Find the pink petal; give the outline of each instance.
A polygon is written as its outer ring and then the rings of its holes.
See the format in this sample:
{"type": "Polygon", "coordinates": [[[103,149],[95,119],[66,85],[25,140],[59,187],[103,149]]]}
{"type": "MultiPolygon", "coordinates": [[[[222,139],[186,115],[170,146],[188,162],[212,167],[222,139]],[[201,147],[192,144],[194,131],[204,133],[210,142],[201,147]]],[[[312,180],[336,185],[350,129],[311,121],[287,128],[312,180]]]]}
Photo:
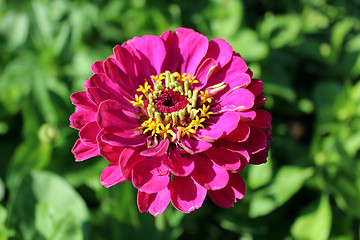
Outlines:
{"type": "Polygon", "coordinates": [[[127,98],[132,99],[135,94],[138,86],[134,86],[132,82],[130,80],[129,82],[129,77],[125,72],[121,70],[120,64],[113,58],[107,58],[104,63],[105,71],[106,75],[119,87],[119,91],[127,98]]]}
{"type": "Polygon", "coordinates": [[[133,117],[133,115],[126,114],[126,113],[123,109],[121,104],[116,101],[111,99],[105,101],[100,104],[96,118],[98,123],[102,128],[111,127],[115,126],[125,130],[126,129],[131,129],[140,126],[140,124],[139,120],[133,117]]]}
{"type": "Polygon", "coordinates": [[[231,132],[235,130],[238,125],[238,123],[240,119],[240,117],[238,113],[229,111],[230,112],[225,112],[225,113],[218,117],[212,117],[212,119],[216,120],[215,124],[207,126],[207,127],[203,129],[199,129],[196,134],[196,138],[209,142],[213,142],[218,139],[227,135],[231,132]]]}
{"type": "Polygon", "coordinates": [[[235,142],[242,142],[246,140],[249,136],[250,132],[250,128],[248,124],[242,121],[240,121],[239,120],[238,125],[234,130],[224,137],[224,139],[235,142]]]}
{"type": "Polygon", "coordinates": [[[238,200],[236,199],[241,199],[245,196],[246,187],[245,183],[240,174],[234,173],[229,175],[229,181],[226,187],[222,189],[215,191],[209,191],[209,195],[214,203],[215,203],[221,207],[226,208],[230,208],[234,206],[234,203],[238,200]]]}
{"type": "Polygon", "coordinates": [[[178,68],[181,60],[181,56],[180,51],[178,47],[179,41],[177,34],[173,31],[169,30],[164,32],[161,36],[162,40],[163,39],[166,50],[166,55],[165,59],[163,63],[161,72],[165,72],[167,70],[171,72],[172,73],[178,71],[178,68]]]}
{"type": "Polygon", "coordinates": [[[207,51],[209,42],[208,43],[208,39],[204,36],[198,33],[194,33],[187,35],[185,39],[184,37],[183,39],[182,35],[179,35],[179,47],[181,54],[183,58],[181,64],[181,73],[188,73],[192,76],[196,76],[195,75],[196,70],[207,51]]]}
{"type": "Polygon", "coordinates": [[[111,145],[119,147],[136,147],[141,146],[146,144],[146,140],[147,136],[145,135],[140,135],[139,136],[138,131],[126,130],[128,131],[122,131],[121,128],[115,127],[107,127],[103,133],[101,137],[102,141],[103,141],[111,145]]]}
{"type": "Polygon", "coordinates": [[[72,149],[72,153],[73,153],[75,157],[75,161],[82,161],[99,155],[99,150],[97,146],[89,146],[82,143],[80,139],[78,139],[72,149]]]}
{"type": "Polygon", "coordinates": [[[86,145],[93,146],[97,146],[97,139],[96,141],[97,136],[101,129],[95,121],[94,121],[87,124],[79,131],[79,135],[82,142],[83,143],[86,145]]]}
{"type": "Polygon", "coordinates": [[[238,154],[227,149],[223,148],[216,147],[212,147],[212,148],[206,151],[205,153],[214,163],[223,168],[227,170],[234,171],[235,171],[240,168],[241,164],[240,158],[238,154]]]}
{"type": "Polygon", "coordinates": [[[119,163],[119,159],[120,155],[124,149],[124,147],[120,147],[111,145],[103,141],[102,141],[101,137],[103,133],[101,130],[97,138],[98,145],[100,150],[100,154],[108,161],[114,163],[119,163]]]}
{"type": "Polygon", "coordinates": [[[247,110],[249,111],[244,111],[238,112],[240,116],[241,121],[247,122],[254,119],[256,116],[256,112],[253,110],[247,110]]]}
{"type": "Polygon", "coordinates": [[[156,193],[150,194],[143,192],[139,190],[138,192],[137,201],[138,207],[140,212],[148,212],[154,216],[156,217],[158,215],[165,211],[170,201],[170,192],[168,188],[166,188],[156,193]]]}
{"type": "Polygon", "coordinates": [[[208,58],[200,65],[196,73],[196,78],[199,82],[200,83],[196,83],[196,88],[199,89],[200,89],[207,84],[208,79],[214,71],[218,65],[218,64],[214,59],[208,58]]]}
{"type": "Polygon", "coordinates": [[[141,156],[141,155],[138,153],[144,149],[138,148],[125,148],[122,152],[119,158],[119,162],[121,171],[123,175],[127,180],[131,181],[132,177],[132,171],[135,165],[140,162],[143,161],[147,160],[146,157],[141,156]]]}
{"type": "Polygon", "coordinates": [[[104,73],[104,62],[102,61],[95,61],[91,66],[92,71],[95,73],[104,73]]]}
{"type": "Polygon", "coordinates": [[[247,68],[248,68],[243,58],[237,56],[233,56],[231,60],[226,66],[222,68],[210,77],[208,81],[207,87],[223,82],[225,82],[228,86],[224,91],[223,95],[229,91],[230,91],[236,87],[244,87],[250,84],[252,78],[248,75],[250,74],[245,73],[247,68]]]}
{"type": "Polygon", "coordinates": [[[113,82],[104,74],[94,74],[85,82],[84,87],[88,89],[89,88],[93,87],[94,88],[99,88],[106,92],[110,95],[117,98],[121,96],[122,96],[119,91],[119,87],[113,82]]]}
{"type": "Polygon", "coordinates": [[[153,68],[154,68],[155,72],[150,72],[147,74],[155,74],[159,75],[162,73],[161,70],[162,65],[164,61],[166,55],[166,51],[165,46],[162,40],[159,36],[150,35],[146,35],[142,37],[136,37],[128,41],[127,44],[138,50],[141,54],[142,60],[145,56],[146,57],[153,68]]]}
{"type": "Polygon", "coordinates": [[[263,89],[263,84],[261,80],[257,79],[252,79],[251,83],[250,84],[250,85],[246,88],[254,94],[254,96],[258,96],[262,92],[264,88],[263,89]]]}
{"type": "Polygon", "coordinates": [[[228,94],[220,103],[216,104],[216,106],[210,109],[216,114],[217,113],[221,113],[227,111],[244,111],[252,108],[254,104],[255,97],[254,96],[249,90],[242,88],[238,88],[228,94]]]}
{"type": "Polygon", "coordinates": [[[183,157],[176,148],[170,148],[168,157],[163,160],[162,163],[165,166],[175,175],[178,176],[187,176],[193,171],[195,166],[194,163],[193,159],[191,159],[189,155],[189,157],[183,157]]]}
{"type": "Polygon", "coordinates": [[[233,49],[230,44],[223,39],[214,39],[209,42],[209,45],[208,50],[204,59],[210,58],[215,59],[221,68],[225,66],[231,59],[233,55],[233,49]]]}
{"type": "Polygon", "coordinates": [[[154,148],[152,148],[142,151],[140,154],[143,156],[151,157],[152,156],[160,156],[166,154],[170,143],[169,140],[165,139],[167,140],[161,140],[159,144],[154,148]]]}
{"type": "Polygon", "coordinates": [[[251,131],[248,139],[244,142],[242,144],[250,154],[254,154],[266,148],[267,146],[267,137],[264,132],[255,127],[251,127],[251,131]]]}
{"type": "MultiPolygon", "coordinates": [[[[76,111],[71,115],[69,119],[70,123],[70,127],[74,128],[79,130],[88,123],[94,121],[95,121],[95,113],[91,111],[85,109],[81,109],[76,111]]],[[[79,107],[78,109],[80,109],[79,107]]]]}
{"type": "Polygon", "coordinates": [[[109,164],[102,172],[100,178],[101,184],[108,188],[114,185],[125,181],[126,180],[122,174],[120,170],[120,168],[118,164],[109,164]]]}
{"type": "Polygon", "coordinates": [[[185,138],[182,138],[180,144],[184,149],[187,152],[191,154],[193,154],[205,151],[213,146],[210,143],[201,141],[199,140],[195,140],[191,138],[187,137],[183,137],[185,138]]]}
{"type": "Polygon", "coordinates": [[[214,143],[215,146],[220,147],[227,149],[232,152],[236,153],[239,156],[241,164],[240,163],[240,168],[235,171],[242,171],[247,164],[249,163],[250,159],[250,158],[249,154],[245,148],[242,144],[242,143],[226,141],[226,140],[221,139],[214,143]]]}
{"type": "Polygon", "coordinates": [[[172,182],[170,190],[170,194],[171,200],[175,208],[185,213],[188,213],[192,211],[201,207],[206,196],[207,190],[197,184],[189,177],[182,177],[174,176],[172,182]]]}
{"type": "Polygon", "coordinates": [[[87,89],[87,94],[90,99],[97,105],[100,105],[103,101],[114,98],[111,95],[100,88],[92,87],[91,87],[87,89]]]}
{"type": "Polygon", "coordinates": [[[195,33],[196,33],[193,29],[185,28],[181,27],[179,28],[178,28],[175,30],[176,34],[181,36],[183,38],[187,37],[187,36],[192,34],[195,33]]]}
{"type": "Polygon", "coordinates": [[[192,157],[194,160],[195,164],[195,168],[193,172],[191,173],[191,177],[200,185],[204,187],[204,188],[208,190],[209,189],[214,190],[221,189],[226,186],[227,182],[228,184],[229,176],[228,171],[224,169],[215,164],[208,158],[201,155],[193,155],[192,157]]]}
{"type": "Polygon", "coordinates": [[[250,155],[250,164],[252,164],[257,165],[262,164],[267,162],[268,153],[269,149],[269,147],[268,145],[265,149],[257,153],[250,155]]]}
{"type": "Polygon", "coordinates": [[[270,113],[264,110],[258,109],[256,111],[255,109],[256,115],[255,119],[254,119],[250,122],[249,123],[250,126],[261,128],[269,128],[271,127],[271,123],[272,117],[270,113]]]}
{"type": "MultiPolygon", "coordinates": [[[[137,80],[135,72],[135,63],[132,55],[131,54],[125,47],[117,45],[118,46],[115,46],[113,50],[115,57],[115,58],[118,62],[121,68],[121,70],[127,73],[132,82],[136,82],[137,80]]],[[[143,83],[142,81],[137,83],[134,85],[139,85],[143,83]]]]}
{"type": "Polygon", "coordinates": [[[168,186],[170,179],[170,175],[168,172],[161,175],[157,175],[153,174],[153,171],[160,167],[161,163],[154,158],[147,158],[147,159],[136,164],[133,169],[132,174],[132,179],[133,185],[141,191],[148,193],[155,193],[160,191],[164,189],[168,186]]]}
{"type": "Polygon", "coordinates": [[[87,97],[87,95],[85,91],[80,91],[74,93],[70,96],[71,100],[74,105],[79,106],[84,109],[94,112],[98,111],[97,110],[97,106],[87,97]]]}

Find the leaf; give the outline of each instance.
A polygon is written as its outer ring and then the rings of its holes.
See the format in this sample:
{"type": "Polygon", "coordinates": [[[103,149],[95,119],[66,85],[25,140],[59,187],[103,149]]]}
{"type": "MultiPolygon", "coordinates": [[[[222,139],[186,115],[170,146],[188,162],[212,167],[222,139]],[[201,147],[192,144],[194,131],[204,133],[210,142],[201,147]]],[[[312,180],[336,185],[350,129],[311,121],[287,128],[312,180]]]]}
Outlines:
{"type": "Polygon", "coordinates": [[[300,190],[306,180],[313,175],[313,168],[305,168],[294,166],[285,166],[280,169],[272,183],[268,187],[259,190],[255,192],[250,202],[249,216],[253,218],[265,215],[271,212],[282,205],[288,200],[296,193],[300,190]]]}
{"type": "Polygon", "coordinates": [[[255,189],[265,185],[270,182],[272,175],[273,170],[272,169],[272,163],[271,159],[267,159],[269,160],[266,164],[258,165],[249,165],[248,176],[247,181],[248,179],[248,184],[251,188],[255,189]]]}
{"type": "Polygon", "coordinates": [[[295,221],[291,228],[291,232],[295,239],[310,240],[324,240],[328,239],[330,234],[331,229],[332,217],[332,213],[329,198],[326,194],[323,194],[319,200],[318,205],[317,203],[317,208],[313,209],[308,209],[307,212],[298,217],[295,221]]]}

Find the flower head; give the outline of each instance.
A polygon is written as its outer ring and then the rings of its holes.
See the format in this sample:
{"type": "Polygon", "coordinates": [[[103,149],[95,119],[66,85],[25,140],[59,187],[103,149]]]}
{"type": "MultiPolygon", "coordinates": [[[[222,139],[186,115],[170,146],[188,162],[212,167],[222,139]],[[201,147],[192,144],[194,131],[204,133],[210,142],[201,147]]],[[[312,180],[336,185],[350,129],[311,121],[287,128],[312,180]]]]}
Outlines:
{"type": "Polygon", "coordinates": [[[141,212],[149,212],[155,216],[164,211],[170,202],[180,211],[187,213],[202,206],[207,193],[217,205],[227,208],[232,207],[237,200],[243,198],[245,193],[245,184],[240,174],[247,164],[258,164],[266,162],[268,147],[267,141],[271,139],[271,116],[267,111],[256,109],[266,101],[261,94],[263,87],[261,80],[252,78],[252,74],[244,61],[225,40],[219,39],[209,40],[202,35],[190,29],[180,28],[174,31],[166,31],[160,36],[147,35],[142,37],[136,37],[114,48],[114,54],[105,60],[96,62],[91,66],[94,73],[84,84],[86,90],[72,94],[71,99],[76,108],[70,119],[70,126],[79,130],[79,137],[72,150],[78,162],[100,155],[110,162],[100,176],[101,182],[106,188],[127,180],[132,182],[138,190],[138,207],[141,212]]]}

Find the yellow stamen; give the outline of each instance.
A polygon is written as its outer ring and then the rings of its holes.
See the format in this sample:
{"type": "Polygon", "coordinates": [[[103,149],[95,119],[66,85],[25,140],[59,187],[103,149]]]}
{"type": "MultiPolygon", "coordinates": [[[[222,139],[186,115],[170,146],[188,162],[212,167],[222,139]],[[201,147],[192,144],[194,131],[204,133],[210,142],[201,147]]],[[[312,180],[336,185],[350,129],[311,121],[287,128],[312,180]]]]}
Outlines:
{"type": "Polygon", "coordinates": [[[181,130],[181,137],[184,137],[185,135],[185,134],[189,137],[190,137],[190,133],[195,133],[197,132],[193,129],[192,128],[194,124],[193,120],[187,127],[179,126],[177,128],[180,132],[181,130]]]}
{"type": "Polygon", "coordinates": [[[138,89],[135,91],[141,92],[147,96],[148,94],[149,89],[151,91],[152,91],[151,87],[145,79],[145,81],[144,86],[140,85],[138,89]]]}
{"type": "Polygon", "coordinates": [[[129,102],[133,104],[133,106],[137,106],[142,107],[144,106],[144,103],[142,99],[143,95],[140,95],[140,98],[136,93],[135,96],[136,101],[131,101],[129,102]]]}
{"type": "Polygon", "coordinates": [[[193,125],[196,131],[198,128],[199,127],[204,128],[204,127],[201,123],[205,121],[205,118],[199,118],[199,116],[195,116],[197,117],[193,120],[192,121],[193,125]]]}
{"type": "Polygon", "coordinates": [[[168,123],[165,127],[164,124],[160,123],[157,128],[157,129],[156,133],[159,134],[163,134],[164,139],[166,139],[168,132],[169,134],[173,132],[171,128],[170,130],[170,123],[168,123]]]}
{"type": "Polygon", "coordinates": [[[205,117],[209,119],[210,117],[209,115],[214,113],[212,112],[208,112],[208,111],[210,107],[211,106],[207,106],[204,104],[201,106],[203,107],[198,109],[201,113],[200,117],[205,117]]]}
{"type": "Polygon", "coordinates": [[[201,99],[203,103],[206,102],[211,103],[211,102],[213,98],[214,97],[208,97],[209,92],[207,91],[209,90],[205,90],[205,92],[201,91],[200,90],[201,98],[201,99]]]}
{"type": "Polygon", "coordinates": [[[146,132],[151,131],[152,131],[152,135],[153,137],[156,132],[159,124],[160,124],[158,119],[157,118],[156,122],[151,119],[153,118],[149,118],[148,120],[143,122],[142,125],[142,126],[147,127],[144,131],[143,133],[145,134],[146,132]]]}

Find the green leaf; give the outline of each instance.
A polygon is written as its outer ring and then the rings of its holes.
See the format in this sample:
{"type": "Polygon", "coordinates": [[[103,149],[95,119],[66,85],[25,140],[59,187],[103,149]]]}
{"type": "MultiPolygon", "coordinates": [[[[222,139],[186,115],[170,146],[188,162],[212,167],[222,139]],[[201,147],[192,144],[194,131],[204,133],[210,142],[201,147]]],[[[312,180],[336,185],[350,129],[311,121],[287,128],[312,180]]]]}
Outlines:
{"type": "Polygon", "coordinates": [[[266,164],[258,165],[249,165],[248,176],[247,181],[249,186],[254,189],[258,188],[265,185],[270,182],[272,175],[273,170],[272,169],[272,163],[271,159],[268,159],[268,161],[266,164]]]}
{"type": "Polygon", "coordinates": [[[253,218],[265,215],[271,212],[283,204],[289,199],[296,193],[300,190],[306,180],[313,175],[313,168],[305,168],[294,166],[285,166],[280,169],[272,183],[268,187],[259,190],[255,192],[250,202],[250,206],[249,215],[253,218]]]}
{"type": "Polygon", "coordinates": [[[291,228],[291,232],[295,239],[310,240],[324,240],[329,239],[330,232],[331,228],[332,218],[332,213],[328,195],[323,194],[321,197],[317,206],[317,208],[313,209],[308,209],[306,213],[302,214],[301,216],[297,218],[291,228]]]}

